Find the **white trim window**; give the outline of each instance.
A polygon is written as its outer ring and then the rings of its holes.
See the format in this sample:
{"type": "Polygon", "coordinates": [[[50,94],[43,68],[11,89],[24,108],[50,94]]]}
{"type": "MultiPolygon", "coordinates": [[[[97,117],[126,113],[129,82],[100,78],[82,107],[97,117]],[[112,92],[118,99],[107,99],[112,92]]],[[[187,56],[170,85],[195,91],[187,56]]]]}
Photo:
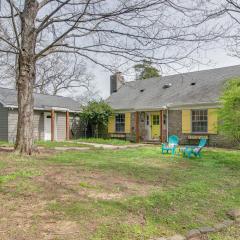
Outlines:
{"type": "Polygon", "coordinates": [[[207,133],[208,131],[208,110],[204,110],[201,109],[197,110],[192,110],[192,132],[195,133],[207,133]]]}
{"type": "Polygon", "coordinates": [[[115,117],[115,128],[116,132],[122,133],[125,132],[125,114],[119,113],[120,114],[116,114],[115,117]]]}

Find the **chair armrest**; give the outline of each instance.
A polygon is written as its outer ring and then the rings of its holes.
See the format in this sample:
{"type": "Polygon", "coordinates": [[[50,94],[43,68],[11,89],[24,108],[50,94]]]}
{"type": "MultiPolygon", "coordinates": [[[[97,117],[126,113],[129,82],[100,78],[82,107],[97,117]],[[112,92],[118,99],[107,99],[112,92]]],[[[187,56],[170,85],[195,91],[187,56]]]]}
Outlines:
{"type": "Polygon", "coordinates": [[[202,147],[198,147],[191,149],[194,151],[192,152],[199,153],[202,149],[202,147]]]}
{"type": "Polygon", "coordinates": [[[185,148],[185,152],[192,152],[193,150],[194,149],[190,146],[186,146],[185,148]]]}

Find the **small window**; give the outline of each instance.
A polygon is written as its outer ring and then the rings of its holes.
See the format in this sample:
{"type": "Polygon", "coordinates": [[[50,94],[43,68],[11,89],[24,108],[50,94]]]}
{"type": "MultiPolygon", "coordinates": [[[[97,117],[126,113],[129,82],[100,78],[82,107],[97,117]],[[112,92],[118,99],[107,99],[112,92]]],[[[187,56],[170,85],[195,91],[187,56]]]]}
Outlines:
{"type": "Polygon", "coordinates": [[[149,125],[149,115],[147,115],[147,118],[146,123],[148,127],[149,125]]]}
{"type": "Polygon", "coordinates": [[[115,128],[116,132],[125,132],[125,114],[116,114],[115,117],[115,128]]]}
{"type": "Polygon", "coordinates": [[[192,110],[192,132],[195,133],[207,133],[208,129],[208,111],[206,110],[192,110]]]}
{"type": "Polygon", "coordinates": [[[159,125],[160,123],[160,119],[159,115],[153,115],[153,125],[159,125]]]}
{"type": "Polygon", "coordinates": [[[167,119],[167,115],[165,113],[163,116],[163,124],[166,125],[167,119]]]}

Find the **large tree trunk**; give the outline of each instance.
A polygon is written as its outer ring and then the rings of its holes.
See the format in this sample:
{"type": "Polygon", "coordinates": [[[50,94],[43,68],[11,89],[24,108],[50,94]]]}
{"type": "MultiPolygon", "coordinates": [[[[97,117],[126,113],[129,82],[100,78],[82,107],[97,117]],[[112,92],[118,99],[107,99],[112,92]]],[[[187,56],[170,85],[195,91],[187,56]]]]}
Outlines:
{"type": "Polygon", "coordinates": [[[35,52],[36,40],[35,21],[37,13],[38,5],[37,0],[25,0],[25,6],[21,16],[22,29],[21,48],[21,53],[19,54],[18,65],[17,87],[18,95],[18,121],[16,142],[15,146],[15,150],[22,154],[26,154],[31,155],[33,150],[33,119],[34,115],[33,110],[34,103],[33,92],[34,85],[36,77],[36,67],[35,52]]]}

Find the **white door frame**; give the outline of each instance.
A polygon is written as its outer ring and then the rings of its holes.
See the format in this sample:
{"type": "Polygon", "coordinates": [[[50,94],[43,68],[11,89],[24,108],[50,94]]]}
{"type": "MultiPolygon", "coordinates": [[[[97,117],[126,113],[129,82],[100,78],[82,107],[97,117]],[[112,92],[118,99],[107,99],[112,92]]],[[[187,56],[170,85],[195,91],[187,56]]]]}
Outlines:
{"type": "MultiPolygon", "coordinates": [[[[46,117],[51,116],[51,112],[44,112],[44,140],[46,141],[50,141],[51,139],[51,117],[50,120],[50,133],[47,133],[47,124],[49,124],[49,120],[48,122],[47,119],[50,119],[46,117]]],[[[54,113],[54,118],[55,124],[54,122],[55,127],[54,132],[54,140],[57,140],[58,139],[57,134],[57,113],[54,113]]]]}

